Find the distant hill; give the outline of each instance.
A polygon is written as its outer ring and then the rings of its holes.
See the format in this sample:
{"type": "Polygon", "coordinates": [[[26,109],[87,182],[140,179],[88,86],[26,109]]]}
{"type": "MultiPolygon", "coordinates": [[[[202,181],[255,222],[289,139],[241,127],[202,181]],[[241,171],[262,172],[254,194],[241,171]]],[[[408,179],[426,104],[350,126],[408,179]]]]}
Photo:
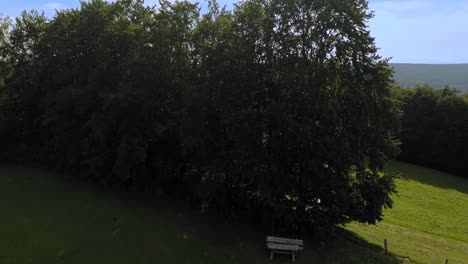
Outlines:
{"type": "Polygon", "coordinates": [[[434,64],[411,64],[391,63],[390,65],[394,67],[395,71],[394,80],[403,87],[412,87],[418,84],[422,84],[426,83],[435,88],[442,88],[448,85],[452,88],[456,88],[464,92],[468,92],[468,64],[442,64],[438,65],[434,64]]]}

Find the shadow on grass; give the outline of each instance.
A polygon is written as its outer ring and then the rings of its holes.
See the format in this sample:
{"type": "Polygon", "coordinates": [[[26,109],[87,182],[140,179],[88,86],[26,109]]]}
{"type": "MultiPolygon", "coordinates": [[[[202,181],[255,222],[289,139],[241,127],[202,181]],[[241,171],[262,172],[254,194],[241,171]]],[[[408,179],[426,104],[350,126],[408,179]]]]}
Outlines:
{"type": "MultiPolygon", "coordinates": [[[[312,263],[331,264],[396,264],[411,263],[409,260],[391,255],[385,255],[383,248],[370,243],[365,240],[354,233],[339,227],[328,239],[321,241],[313,237],[304,237],[304,251],[300,253],[296,259],[296,264],[308,264],[312,263]]],[[[287,264],[292,263],[291,255],[286,255],[274,254],[274,261],[269,261],[269,252],[266,248],[262,249],[260,246],[259,250],[263,251],[265,260],[260,263],[283,264],[287,264]]]]}
{"type": "Polygon", "coordinates": [[[297,263],[337,263],[376,264],[391,264],[404,263],[403,260],[391,255],[385,255],[383,248],[370,243],[365,240],[354,233],[339,227],[338,230],[327,240],[323,242],[312,242],[306,245],[308,247],[312,249],[308,252],[304,252],[304,256],[307,261],[297,263]]]}
{"type": "Polygon", "coordinates": [[[398,174],[401,179],[417,181],[421,183],[444,189],[452,189],[462,193],[468,194],[468,179],[467,179],[444,172],[439,171],[407,163],[394,161],[387,167],[386,171],[398,174]]]}
{"type": "MultiPolygon", "coordinates": [[[[60,263],[112,263],[116,264],[131,263],[188,263],[192,264],[279,263],[292,263],[289,255],[277,255],[272,263],[269,252],[265,245],[266,231],[247,225],[232,223],[221,218],[201,214],[198,210],[174,201],[135,195],[131,193],[115,193],[64,175],[60,175],[37,169],[12,166],[0,166],[0,208],[8,212],[8,216],[0,219],[1,226],[8,226],[8,230],[3,230],[0,248],[7,249],[8,254],[0,257],[0,263],[25,263],[32,259],[51,264],[60,263]]],[[[382,248],[371,244],[349,231],[339,229],[327,240],[319,243],[319,239],[304,237],[305,249],[297,258],[297,263],[395,264],[404,262],[394,257],[384,255],[382,248]]]]}

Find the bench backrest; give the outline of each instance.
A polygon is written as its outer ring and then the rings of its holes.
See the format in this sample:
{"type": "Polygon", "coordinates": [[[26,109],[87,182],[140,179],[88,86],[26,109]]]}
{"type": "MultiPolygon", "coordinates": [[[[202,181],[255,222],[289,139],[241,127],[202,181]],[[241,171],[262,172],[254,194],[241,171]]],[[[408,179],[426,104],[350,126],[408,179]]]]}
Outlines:
{"type": "Polygon", "coordinates": [[[267,236],[266,239],[267,242],[283,244],[294,245],[303,246],[303,240],[295,239],[283,238],[279,237],[267,236]]]}

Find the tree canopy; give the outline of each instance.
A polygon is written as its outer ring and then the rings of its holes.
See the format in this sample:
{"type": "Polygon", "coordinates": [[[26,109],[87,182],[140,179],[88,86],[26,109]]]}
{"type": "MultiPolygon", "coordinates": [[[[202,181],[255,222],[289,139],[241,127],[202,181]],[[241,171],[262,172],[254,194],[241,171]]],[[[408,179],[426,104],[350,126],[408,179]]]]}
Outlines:
{"type": "Polygon", "coordinates": [[[371,224],[382,219],[382,207],[392,206],[389,196],[395,189],[392,177],[382,173],[383,166],[398,153],[397,133],[400,115],[397,102],[391,95],[392,71],[379,55],[366,23],[372,16],[366,1],[251,0],[236,3],[232,11],[221,7],[214,1],[209,1],[209,10],[203,14],[195,3],[162,0],[157,7],[145,7],[141,1],[123,0],[112,2],[95,0],[82,2],[79,8],[59,11],[51,20],[36,12],[24,12],[4,36],[9,39],[0,47],[11,72],[2,76],[5,80],[0,89],[1,144],[10,150],[5,158],[38,161],[110,184],[158,186],[167,192],[185,197],[199,204],[203,210],[218,209],[238,217],[254,216],[262,221],[273,221],[276,230],[300,230],[312,225],[325,228],[355,220],[371,224]]]}
{"type": "Polygon", "coordinates": [[[450,172],[462,176],[467,177],[468,165],[468,95],[461,95],[457,90],[446,87],[440,91],[427,85],[422,85],[411,89],[396,88],[396,98],[402,102],[402,109],[404,113],[401,135],[402,145],[400,159],[410,162],[441,170],[450,172]]]}

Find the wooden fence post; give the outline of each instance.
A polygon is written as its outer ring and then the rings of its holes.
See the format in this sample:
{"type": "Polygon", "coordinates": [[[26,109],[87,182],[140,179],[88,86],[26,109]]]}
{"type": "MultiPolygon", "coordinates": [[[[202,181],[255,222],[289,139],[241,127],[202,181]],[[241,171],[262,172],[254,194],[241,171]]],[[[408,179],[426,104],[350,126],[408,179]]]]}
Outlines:
{"type": "Polygon", "coordinates": [[[384,243],[385,255],[389,254],[388,253],[387,244],[387,239],[384,239],[384,243]]]}

